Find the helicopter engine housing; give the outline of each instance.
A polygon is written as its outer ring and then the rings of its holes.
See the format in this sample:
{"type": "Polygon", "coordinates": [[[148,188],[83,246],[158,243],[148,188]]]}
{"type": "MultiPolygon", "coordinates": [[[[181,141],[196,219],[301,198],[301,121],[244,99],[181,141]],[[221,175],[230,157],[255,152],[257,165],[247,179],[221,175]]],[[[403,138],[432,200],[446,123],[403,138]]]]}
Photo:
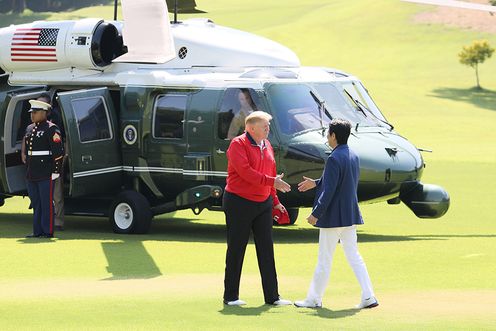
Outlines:
{"type": "Polygon", "coordinates": [[[86,19],[77,21],[55,21],[51,22],[37,21],[30,24],[18,25],[0,29],[0,67],[6,72],[31,72],[53,70],[68,68],[75,68],[85,70],[92,69],[101,70],[111,64],[112,60],[124,53],[122,37],[116,25],[99,19],[86,19]]]}

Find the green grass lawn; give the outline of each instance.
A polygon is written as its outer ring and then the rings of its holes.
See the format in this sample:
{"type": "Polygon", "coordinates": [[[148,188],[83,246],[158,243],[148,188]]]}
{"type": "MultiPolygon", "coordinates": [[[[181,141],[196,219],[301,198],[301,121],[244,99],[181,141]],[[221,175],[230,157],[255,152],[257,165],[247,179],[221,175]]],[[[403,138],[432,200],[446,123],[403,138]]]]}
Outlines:
{"type": "MultiPolygon", "coordinates": [[[[422,181],[442,185],[451,195],[451,209],[442,219],[420,220],[403,205],[374,204],[361,206],[366,224],[359,228],[360,250],[366,261],[380,304],[377,309],[362,312],[352,309],[359,299],[360,291],[341,249],[337,249],[330,282],[324,301],[325,308],[319,310],[264,306],[253,244],[248,247],[241,284],[241,297],[249,303],[243,308],[224,307],[221,302],[225,251],[224,214],[206,211],[199,216],[184,211],[155,218],[150,235],[124,236],[113,234],[105,219],[68,217],[66,230],[56,240],[25,240],[24,235],[32,231],[27,199],[10,199],[0,212],[0,330],[94,330],[259,329],[310,330],[314,329],[431,330],[475,330],[496,329],[496,218],[493,212],[496,195],[493,188],[496,183],[496,60],[492,58],[480,67],[482,91],[473,89],[475,78],[473,70],[458,63],[457,54],[463,46],[477,39],[486,39],[496,47],[496,36],[435,25],[414,25],[412,17],[416,12],[430,8],[397,1],[367,0],[250,1],[242,2],[197,0],[198,7],[217,23],[253,32],[281,42],[295,50],[303,64],[334,67],[353,73],[362,79],[391,123],[417,146],[433,149],[434,153],[424,155],[427,165],[422,181]]],[[[292,300],[304,298],[315,266],[318,232],[303,221],[308,211],[303,208],[296,226],[274,229],[275,247],[281,295],[292,300]]],[[[95,16],[112,18],[112,7],[97,7],[66,13],[26,14],[20,17],[0,16],[2,25],[41,19],[57,19],[95,16]]]]}

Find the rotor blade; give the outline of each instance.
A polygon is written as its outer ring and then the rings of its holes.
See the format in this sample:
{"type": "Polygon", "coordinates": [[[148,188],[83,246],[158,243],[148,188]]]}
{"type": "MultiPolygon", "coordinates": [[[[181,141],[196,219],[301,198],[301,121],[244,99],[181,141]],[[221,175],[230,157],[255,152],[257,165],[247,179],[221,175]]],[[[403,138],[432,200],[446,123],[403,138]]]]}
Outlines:
{"type": "Polygon", "coordinates": [[[113,60],[114,62],[153,63],[165,63],[175,57],[175,48],[170,26],[166,2],[162,0],[121,0],[122,12],[124,21],[123,30],[123,40],[128,49],[127,53],[113,60]]]}
{"type": "Polygon", "coordinates": [[[492,13],[496,13],[496,6],[486,5],[454,0],[400,0],[404,2],[409,2],[422,4],[426,4],[453,7],[465,9],[470,9],[490,12],[492,13]]]}

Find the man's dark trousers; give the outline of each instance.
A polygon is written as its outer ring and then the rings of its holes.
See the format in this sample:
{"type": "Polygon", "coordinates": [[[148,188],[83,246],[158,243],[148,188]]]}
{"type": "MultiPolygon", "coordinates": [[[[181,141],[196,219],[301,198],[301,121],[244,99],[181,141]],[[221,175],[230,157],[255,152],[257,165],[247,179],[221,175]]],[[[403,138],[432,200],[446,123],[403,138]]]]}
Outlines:
{"type": "Polygon", "coordinates": [[[53,235],[54,208],[53,203],[53,183],[51,179],[45,179],[47,180],[33,181],[27,181],[28,192],[34,212],[33,217],[33,233],[35,236],[48,235],[53,235]]]}
{"type": "Polygon", "coordinates": [[[228,246],[226,256],[226,264],[224,286],[225,286],[224,297],[224,301],[233,301],[239,299],[239,289],[241,273],[246,247],[252,229],[256,248],[258,263],[261,275],[265,302],[270,304],[279,299],[277,279],[274,257],[272,233],[272,196],[262,202],[257,202],[245,199],[229,192],[224,192],[223,205],[226,217],[227,233],[227,242],[228,246]]]}

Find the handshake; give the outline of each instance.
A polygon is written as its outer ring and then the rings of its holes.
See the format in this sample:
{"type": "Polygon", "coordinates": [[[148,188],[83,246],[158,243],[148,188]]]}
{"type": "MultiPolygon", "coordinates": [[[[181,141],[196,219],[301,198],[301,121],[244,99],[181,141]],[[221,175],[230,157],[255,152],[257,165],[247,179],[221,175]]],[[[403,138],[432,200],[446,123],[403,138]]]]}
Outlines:
{"type": "MultiPolygon", "coordinates": [[[[282,174],[276,176],[274,183],[274,187],[278,190],[284,193],[291,191],[291,188],[289,184],[282,179],[284,177],[284,173],[280,173],[282,174]]],[[[316,186],[315,180],[312,179],[307,177],[303,176],[303,181],[298,184],[298,189],[300,192],[304,192],[311,189],[315,188],[316,186]]]]}
{"type": "MultiPolygon", "coordinates": [[[[282,179],[284,177],[284,173],[280,173],[282,174],[276,176],[274,183],[274,187],[278,190],[284,193],[291,191],[290,185],[282,179]]],[[[316,186],[315,180],[307,177],[303,176],[303,180],[298,185],[298,189],[301,193],[311,189],[315,188],[316,186]]],[[[312,225],[314,225],[317,223],[317,219],[311,213],[307,218],[307,222],[312,225]]]]}

